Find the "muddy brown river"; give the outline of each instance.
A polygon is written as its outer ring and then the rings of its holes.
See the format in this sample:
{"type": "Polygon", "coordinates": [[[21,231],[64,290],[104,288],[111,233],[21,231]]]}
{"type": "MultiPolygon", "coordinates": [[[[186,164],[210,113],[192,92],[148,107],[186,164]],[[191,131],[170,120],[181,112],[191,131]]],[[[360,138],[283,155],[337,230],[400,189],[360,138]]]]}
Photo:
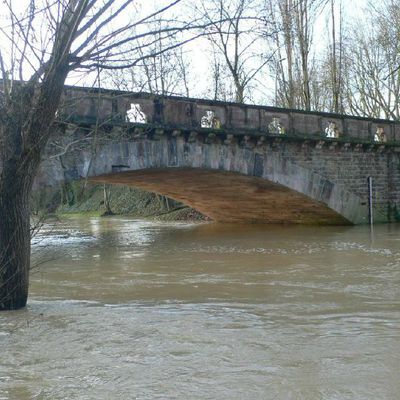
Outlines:
{"type": "Polygon", "coordinates": [[[0,313],[0,400],[56,399],[174,399],[369,400],[400,399],[400,225],[380,225],[371,233],[368,227],[284,227],[150,222],[124,218],[70,218],[47,225],[35,239],[34,257],[37,267],[32,271],[29,305],[22,311],[0,313]]]}

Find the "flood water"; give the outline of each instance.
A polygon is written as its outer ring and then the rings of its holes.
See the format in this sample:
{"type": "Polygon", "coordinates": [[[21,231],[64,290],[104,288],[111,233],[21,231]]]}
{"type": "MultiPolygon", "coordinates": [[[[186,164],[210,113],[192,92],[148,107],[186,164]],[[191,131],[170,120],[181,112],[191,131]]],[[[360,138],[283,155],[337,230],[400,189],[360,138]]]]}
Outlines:
{"type": "Polygon", "coordinates": [[[149,222],[123,218],[71,218],[44,226],[34,245],[36,263],[46,262],[33,270],[28,308],[20,311],[0,313],[0,399],[222,399],[333,400],[400,399],[400,225],[377,225],[372,235],[368,227],[281,227],[149,222]]]}

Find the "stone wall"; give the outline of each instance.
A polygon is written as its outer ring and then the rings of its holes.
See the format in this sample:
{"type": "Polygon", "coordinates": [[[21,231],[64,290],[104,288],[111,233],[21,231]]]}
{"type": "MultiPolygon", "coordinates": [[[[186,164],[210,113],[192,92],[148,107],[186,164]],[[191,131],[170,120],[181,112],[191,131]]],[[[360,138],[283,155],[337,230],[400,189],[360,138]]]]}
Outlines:
{"type": "Polygon", "coordinates": [[[373,199],[375,211],[375,220],[384,221],[395,221],[398,217],[396,213],[400,200],[400,159],[398,151],[381,149],[380,150],[368,149],[354,145],[334,145],[322,142],[318,145],[291,142],[270,148],[270,152],[274,153],[273,157],[280,157],[288,162],[302,167],[326,178],[331,182],[342,186],[360,198],[361,207],[368,203],[368,187],[367,178],[371,175],[373,184],[373,199]]]}

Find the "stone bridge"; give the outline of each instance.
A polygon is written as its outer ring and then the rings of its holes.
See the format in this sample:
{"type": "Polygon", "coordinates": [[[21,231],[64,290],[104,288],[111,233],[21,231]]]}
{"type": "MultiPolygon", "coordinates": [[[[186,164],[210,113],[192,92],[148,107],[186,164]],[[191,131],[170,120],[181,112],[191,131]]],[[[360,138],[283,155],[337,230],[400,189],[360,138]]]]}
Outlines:
{"type": "Polygon", "coordinates": [[[318,224],[355,224],[368,222],[368,208],[369,196],[367,178],[372,176],[374,220],[381,222],[400,220],[400,124],[392,121],[371,119],[324,113],[310,113],[297,110],[176,97],[164,97],[148,94],[66,87],[63,103],[36,183],[37,187],[52,186],[64,181],[86,178],[98,182],[129,185],[167,196],[195,208],[215,221],[318,224]]]}

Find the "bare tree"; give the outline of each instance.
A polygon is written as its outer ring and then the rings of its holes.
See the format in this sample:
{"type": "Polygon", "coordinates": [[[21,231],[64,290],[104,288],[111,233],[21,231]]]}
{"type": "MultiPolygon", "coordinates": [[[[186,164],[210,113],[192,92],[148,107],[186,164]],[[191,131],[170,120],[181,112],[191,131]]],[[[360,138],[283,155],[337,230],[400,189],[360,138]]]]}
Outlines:
{"type": "Polygon", "coordinates": [[[189,96],[190,92],[190,62],[187,56],[187,50],[179,46],[180,38],[173,36],[162,39],[163,31],[168,28],[168,21],[158,15],[156,17],[146,22],[147,29],[155,32],[155,40],[150,45],[146,46],[146,38],[138,38],[137,41],[130,43],[130,47],[136,47],[142,60],[133,67],[119,70],[106,72],[103,86],[111,86],[122,90],[139,91],[145,91],[151,93],[165,95],[182,95],[189,96]],[[149,57],[145,57],[145,53],[154,54],[149,57]]]}
{"type": "MultiPolygon", "coordinates": [[[[231,80],[226,78],[230,73],[226,64],[221,58],[220,55],[211,42],[211,58],[212,56],[210,72],[211,73],[212,91],[212,99],[215,100],[229,101],[235,98],[235,90],[231,83],[231,80]]],[[[206,97],[209,92],[208,87],[205,91],[204,97],[206,97]]]]}
{"type": "MultiPolygon", "coordinates": [[[[342,57],[341,56],[342,47],[341,44],[341,22],[339,28],[339,37],[340,39],[339,46],[337,46],[337,37],[335,4],[335,0],[330,0],[331,18],[331,31],[332,35],[331,50],[331,66],[332,96],[333,104],[332,111],[339,113],[341,100],[341,78],[340,74],[342,57]],[[339,57],[337,54],[337,47],[339,47],[339,57]]],[[[341,3],[340,5],[340,23],[341,21],[341,3]]]]}
{"type": "MultiPolygon", "coordinates": [[[[268,57],[261,52],[262,47],[258,44],[262,40],[261,31],[262,20],[258,15],[261,8],[258,0],[203,0],[197,8],[197,12],[202,15],[206,23],[210,25],[207,36],[212,45],[213,53],[213,72],[214,78],[231,79],[235,90],[234,100],[240,103],[244,101],[249,85],[269,62],[268,57]],[[227,67],[228,77],[220,74],[226,70],[223,65],[227,67]]],[[[214,96],[216,93],[215,89],[220,84],[214,82],[214,96]]]]}
{"type": "Polygon", "coordinates": [[[315,70],[315,61],[312,51],[314,23],[324,4],[324,0],[266,0],[265,8],[271,17],[266,21],[267,25],[272,25],[270,45],[275,49],[270,65],[271,69],[275,72],[276,87],[275,92],[275,104],[290,108],[312,109],[312,90],[316,87],[313,81],[315,70]]]}
{"type": "MultiPolygon", "coordinates": [[[[162,32],[143,29],[144,23],[154,16],[167,13],[171,8],[179,4],[182,0],[170,0],[162,7],[144,16],[139,13],[135,2],[128,0],[27,0],[27,10],[22,12],[23,7],[14,8],[13,0],[3,0],[3,12],[9,13],[8,23],[0,28],[1,41],[0,68],[2,78],[0,115],[0,309],[16,309],[25,306],[28,294],[30,255],[30,196],[32,185],[40,163],[43,151],[48,141],[67,76],[75,70],[91,71],[98,68],[113,70],[137,65],[141,61],[156,56],[145,51],[155,42],[180,35],[193,25],[186,21],[170,23],[162,32]],[[147,38],[140,55],[137,47],[127,46],[141,38],[147,38]]],[[[173,48],[194,39],[196,33],[188,37],[183,37],[173,48]]],[[[164,47],[162,51],[170,50],[164,47]]]]}
{"type": "Polygon", "coordinates": [[[312,109],[318,111],[325,111],[339,113],[344,113],[346,109],[347,100],[346,102],[345,88],[347,84],[348,72],[350,67],[348,54],[349,50],[349,37],[344,30],[344,19],[342,1],[330,0],[327,8],[326,6],[327,36],[326,45],[320,53],[319,58],[313,69],[313,79],[311,83],[311,101],[312,109]]]}
{"type": "Polygon", "coordinates": [[[357,21],[357,26],[353,28],[352,33],[353,40],[350,46],[349,56],[351,60],[347,79],[346,94],[350,112],[358,115],[381,118],[400,119],[400,109],[398,100],[400,93],[400,4],[393,0],[387,0],[379,4],[370,7],[368,17],[364,17],[364,21],[357,21]]]}

